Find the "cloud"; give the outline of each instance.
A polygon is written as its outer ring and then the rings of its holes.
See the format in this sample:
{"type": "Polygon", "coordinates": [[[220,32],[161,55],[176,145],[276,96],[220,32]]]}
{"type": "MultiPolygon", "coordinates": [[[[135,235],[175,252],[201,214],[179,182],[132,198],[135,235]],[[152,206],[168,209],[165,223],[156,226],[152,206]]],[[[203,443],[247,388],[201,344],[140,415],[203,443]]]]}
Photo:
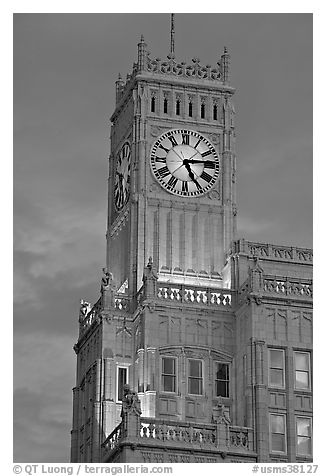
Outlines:
{"type": "Polygon", "coordinates": [[[60,421],[54,414],[48,411],[54,406],[62,405],[62,402],[48,394],[43,394],[23,388],[19,388],[14,393],[14,451],[13,458],[14,462],[42,462],[46,463],[57,462],[68,462],[70,442],[68,421],[60,421]]]}
{"type": "Polygon", "coordinates": [[[18,462],[58,462],[69,461],[70,433],[72,417],[72,394],[71,390],[74,384],[75,362],[75,355],[72,349],[72,339],[68,337],[53,338],[55,336],[42,333],[15,335],[14,346],[14,460],[18,462]]]}

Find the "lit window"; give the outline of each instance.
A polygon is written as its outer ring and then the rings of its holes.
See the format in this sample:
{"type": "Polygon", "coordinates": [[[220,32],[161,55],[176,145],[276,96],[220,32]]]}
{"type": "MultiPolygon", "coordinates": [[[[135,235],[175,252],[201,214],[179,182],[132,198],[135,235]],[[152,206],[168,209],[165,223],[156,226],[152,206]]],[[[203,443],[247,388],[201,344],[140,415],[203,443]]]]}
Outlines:
{"type": "Polygon", "coordinates": [[[155,112],[155,98],[154,95],[151,99],[151,112],[155,112]]]}
{"type": "Polygon", "coordinates": [[[162,390],[166,392],[175,392],[176,390],[176,361],[174,358],[168,357],[163,357],[162,360],[162,390]]]}
{"type": "Polygon", "coordinates": [[[189,394],[198,395],[202,395],[203,391],[203,382],[202,365],[202,361],[193,359],[189,359],[188,364],[188,392],[189,394]]]}
{"type": "Polygon", "coordinates": [[[296,417],[296,430],[297,442],[296,446],[297,450],[297,455],[301,455],[312,456],[312,429],[311,418],[303,417],[296,417]]]}
{"type": "Polygon", "coordinates": [[[309,390],[311,386],[310,381],[310,357],[309,353],[305,352],[294,352],[294,356],[295,378],[295,388],[302,390],[309,390]]]}
{"type": "Polygon", "coordinates": [[[118,367],[117,372],[117,400],[121,402],[124,394],[124,387],[128,382],[128,368],[126,367],[118,367]]]}
{"type": "Polygon", "coordinates": [[[286,453],[286,426],[285,415],[274,414],[270,414],[270,446],[271,452],[286,453]]]}
{"type": "Polygon", "coordinates": [[[215,362],[215,396],[229,397],[229,385],[230,381],[229,374],[229,364],[222,363],[218,362],[215,362]]]}
{"type": "Polygon", "coordinates": [[[280,349],[269,349],[269,385],[273,387],[284,388],[285,381],[284,374],[284,351],[280,349]]]}

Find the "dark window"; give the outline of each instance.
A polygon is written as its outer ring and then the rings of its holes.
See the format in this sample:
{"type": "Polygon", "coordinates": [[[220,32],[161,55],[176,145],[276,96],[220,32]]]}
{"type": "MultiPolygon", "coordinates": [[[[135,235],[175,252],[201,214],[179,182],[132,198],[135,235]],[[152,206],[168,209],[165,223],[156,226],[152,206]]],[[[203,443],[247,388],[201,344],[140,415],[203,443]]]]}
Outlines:
{"type": "Polygon", "coordinates": [[[155,98],[154,95],[151,99],[151,112],[155,112],[155,98]]]}
{"type": "Polygon", "coordinates": [[[214,104],[213,109],[213,120],[217,120],[218,118],[218,109],[216,104],[214,104]]]}
{"type": "Polygon", "coordinates": [[[205,104],[202,103],[201,106],[201,118],[204,119],[205,117],[205,104]]]}
{"type": "Polygon", "coordinates": [[[193,114],[193,105],[191,101],[190,101],[188,105],[188,114],[191,118],[193,114]]]}
{"type": "Polygon", "coordinates": [[[169,112],[168,111],[168,102],[167,98],[164,98],[163,107],[164,114],[165,113],[169,112]]]}
{"type": "Polygon", "coordinates": [[[176,372],[175,359],[173,358],[167,357],[163,357],[162,360],[162,390],[168,392],[175,392],[176,390],[176,372]]]}
{"type": "Polygon", "coordinates": [[[124,392],[124,385],[127,384],[127,368],[122,367],[118,367],[118,401],[122,401],[123,396],[124,392]]]}
{"type": "Polygon", "coordinates": [[[179,98],[176,102],[176,115],[180,115],[180,101],[179,98]]]}
{"type": "Polygon", "coordinates": [[[229,372],[229,364],[221,363],[216,361],[215,366],[216,364],[215,371],[215,396],[229,397],[229,385],[230,381],[229,372]]]}
{"type": "Polygon", "coordinates": [[[202,365],[202,361],[199,360],[189,359],[188,364],[188,392],[189,394],[198,395],[202,395],[203,391],[203,382],[202,365]]]}

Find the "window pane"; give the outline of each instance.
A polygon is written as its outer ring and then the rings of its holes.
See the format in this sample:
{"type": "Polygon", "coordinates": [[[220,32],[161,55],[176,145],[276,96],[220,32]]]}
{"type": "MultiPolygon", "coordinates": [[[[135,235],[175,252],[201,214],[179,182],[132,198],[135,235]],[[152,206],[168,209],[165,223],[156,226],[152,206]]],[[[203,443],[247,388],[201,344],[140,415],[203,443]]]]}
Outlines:
{"type": "Polygon", "coordinates": [[[171,358],[163,358],[163,373],[165,374],[169,374],[174,375],[175,373],[175,359],[171,358]]]}
{"type": "Polygon", "coordinates": [[[216,396],[229,397],[229,382],[225,381],[216,381],[216,396]]]}
{"type": "Polygon", "coordinates": [[[281,350],[270,350],[270,366],[275,368],[275,367],[279,368],[283,368],[283,351],[281,350]]]}
{"type": "Polygon", "coordinates": [[[284,434],[285,432],[285,427],[284,416],[280,415],[271,415],[271,429],[272,433],[280,433],[284,434]]]}
{"type": "Polygon", "coordinates": [[[272,451],[274,451],[285,452],[285,439],[284,435],[276,434],[272,434],[272,451]]]}
{"type": "Polygon", "coordinates": [[[228,380],[228,364],[216,363],[216,379],[227,380],[228,380]]]}
{"type": "Polygon", "coordinates": [[[297,418],[297,435],[302,436],[311,436],[311,424],[310,426],[311,420],[307,418],[297,418]]]}
{"type": "Polygon", "coordinates": [[[202,393],[202,381],[201,379],[193,378],[190,377],[189,380],[189,393],[192,394],[197,395],[201,395],[202,393]]]}
{"type": "Polygon", "coordinates": [[[297,448],[298,454],[307,455],[311,455],[312,453],[311,442],[311,438],[303,437],[298,437],[297,442],[298,443],[297,448]]]}
{"type": "Polygon", "coordinates": [[[308,371],[309,369],[309,354],[305,353],[301,353],[297,352],[296,354],[295,352],[295,364],[296,370],[303,370],[308,371]]]}
{"type": "Polygon", "coordinates": [[[202,375],[202,362],[197,360],[189,360],[189,376],[194,377],[201,377],[202,375]]]}
{"type": "Polygon", "coordinates": [[[274,386],[284,387],[283,370],[281,369],[270,369],[270,384],[274,386]]]}
{"type": "Polygon", "coordinates": [[[175,392],[175,378],[174,376],[164,375],[163,378],[163,390],[169,392],[175,392]]]}
{"type": "Polygon", "coordinates": [[[308,372],[306,372],[296,371],[296,383],[295,385],[297,389],[309,389],[309,377],[308,372]]]}

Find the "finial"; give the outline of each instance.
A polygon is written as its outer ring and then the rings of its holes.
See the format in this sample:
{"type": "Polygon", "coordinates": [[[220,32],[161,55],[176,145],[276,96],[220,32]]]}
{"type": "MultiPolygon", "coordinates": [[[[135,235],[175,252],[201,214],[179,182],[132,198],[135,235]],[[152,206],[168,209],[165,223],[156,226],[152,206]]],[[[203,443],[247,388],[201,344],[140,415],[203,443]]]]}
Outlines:
{"type": "Polygon", "coordinates": [[[226,46],[224,46],[224,54],[228,54],[228,50],[226,46]]]}
{"type": "Polygon", "coordinates": [[[173,57],[174,57],[175,51],[175,41],[174,37],[175,33],[174,26],[174,14],[171,14],[171,21],[170,38],[170,56],[173,57]]]}
{"type": "Polygon", "coordinates": [[[144,43],[144,36],[145,35],[141,34],[141,42],[144,43]]]}
{"type": "Polygon", "coordinates": [[[121,73],[119,73],[118,76],[118,81],[121,81],[122,79],[121,73]]]}

